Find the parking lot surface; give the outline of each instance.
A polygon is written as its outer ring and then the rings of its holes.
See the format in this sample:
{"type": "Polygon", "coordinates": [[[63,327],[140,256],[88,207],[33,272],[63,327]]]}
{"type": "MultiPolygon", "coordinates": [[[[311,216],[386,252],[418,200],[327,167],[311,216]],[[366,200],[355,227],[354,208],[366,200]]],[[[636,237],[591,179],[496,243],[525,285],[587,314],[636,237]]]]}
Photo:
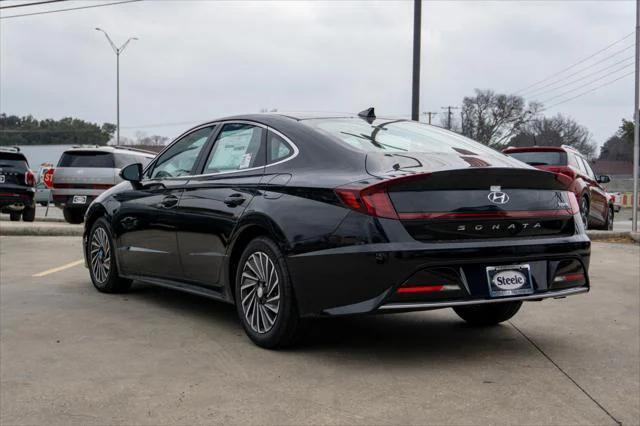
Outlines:
{"type": "Polygon", "coordinates": [[[639,245],[594,243],[591,270],[592,292],[571,298],[526,304],[513,321],[489,329],[468,327],[451,310],[315,321],[305,344],[286,351],[268,351],[254,346],[243,333],[232,306],[139,283],[126,295],[105,295],[94,290],[82,262],[79,237],[4,237],[0,237],[0,424],[362,424],[638,424],[640,420],[640,337],[639,245]]]}

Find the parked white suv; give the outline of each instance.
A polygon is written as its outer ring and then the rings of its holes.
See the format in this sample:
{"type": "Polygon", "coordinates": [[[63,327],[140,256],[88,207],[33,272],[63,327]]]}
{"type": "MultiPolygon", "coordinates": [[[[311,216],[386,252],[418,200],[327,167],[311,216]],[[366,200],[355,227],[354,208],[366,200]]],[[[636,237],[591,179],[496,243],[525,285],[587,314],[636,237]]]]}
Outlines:
{"type": "Polygon", "coordinates": [[[104,146],[96,146],[94,147],[75,147],[64,152],[61,156],[53,176],[53,201],[56,206],[62,209],[66,221],[74,224],[81,223],[84,219],[84,214],[89,205],[100,193],[122,181],[119,175],[120,170],[131,163],[140,163],[146,165],[155,157],[155,153],[131,148],[104,146]]]}

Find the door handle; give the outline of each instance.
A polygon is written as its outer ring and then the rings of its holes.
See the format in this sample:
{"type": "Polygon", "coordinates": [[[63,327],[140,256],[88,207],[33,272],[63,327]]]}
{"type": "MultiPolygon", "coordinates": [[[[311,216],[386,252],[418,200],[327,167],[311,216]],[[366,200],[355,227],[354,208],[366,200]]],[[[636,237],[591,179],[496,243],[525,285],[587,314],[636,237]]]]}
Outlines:
{"type": "Polygon", "coordinates": [[[171,208],[175,207],[178,203],[179,200],[178,197],[172,195],[168,195],[170,196],[166,196],[160,203],[161,208],[171,208]]]}
{"type": "Polygon", "coordinates": [[[229,206],[231,207],[235,207],[241,205],[245,200],[245,196],[244,198],[243,194],[237,193],[233,193],[224,199],[224,203],[229,206]]]}

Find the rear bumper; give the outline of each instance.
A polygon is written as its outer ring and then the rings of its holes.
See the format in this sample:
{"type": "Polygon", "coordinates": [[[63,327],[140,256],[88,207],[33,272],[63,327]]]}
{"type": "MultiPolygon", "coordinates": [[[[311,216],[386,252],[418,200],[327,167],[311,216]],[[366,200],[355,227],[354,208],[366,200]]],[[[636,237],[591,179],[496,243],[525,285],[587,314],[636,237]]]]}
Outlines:
{"type": "Polygon", "coordinates": [[[452,301],[430,302],[396,303],[389,303],[381,305],[377,310],[384,311],[393,311],[397,312],[404,311],[427,310],[461,306],[474,305],[498,303],[508,301],[538,301],[551,298],[559,299],[569,296],[588,292],[590,287],[584,286],[572,288],[522,296],[514,296],[505,298],[487,299],[475,299],[452,301]]]}
{"type": "Polygon", "coordinates": [[[52,200],[57,207],[69,207],[86,209],[94,199],[98,197],[105,190],[81,189],[63,188],[65,189],[53,189],[52,200]],[[86,203],[82,204],[74,204],[72,198],[77,195],[80,196],[87,196],[86,203]]]}
{"type": "Polygon", "coordinates": [[[32,207],[34,204],[34,190],[27,190],[21,191],[14,191],[16,190],[6,191],[0,190],[0,209],[8,211],[11,210],[21,210],[25,207],[32,207]]]}
{"type": "Polygon", "coordinates": [[[289,256],[287,262],[298,302],[300,314],[304,316],[357,314],[431,309],[515,300],[539,300],[547,298],[564,297],[589,291],[588,269],[590,257],[590,241],[585,234],[577,234],[570,237],[436,243],[424,243],[412,242],[356,245],[289,256]],[[516,265],[530,264],[534,290],[533,294],[494,298],[490,297],[486,271],[487,266],[516,265]],[[410,278],[421,272],[435,268],[447,268],[459,273],[460,281],[459,291],[452,293],[409,295],[397,295],[396,290],[410,278]],[[573,285],[554,285],[554,278],[565,262],[574,262],[582,268],[584,281],[573,285]]]}

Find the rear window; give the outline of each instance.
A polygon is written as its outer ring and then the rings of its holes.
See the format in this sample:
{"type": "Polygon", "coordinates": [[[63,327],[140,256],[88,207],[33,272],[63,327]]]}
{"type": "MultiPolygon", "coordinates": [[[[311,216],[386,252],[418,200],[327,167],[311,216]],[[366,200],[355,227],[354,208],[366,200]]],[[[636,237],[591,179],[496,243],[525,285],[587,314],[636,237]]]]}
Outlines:
{"type": "Polygon", "coordinates": [[[91,168],[114,168],[115,166],[113,154],[108,152],[94,151],[69,151],[62,154],[57,167],[68,167],[91,168]]]}
{"type": "Polygon", "coordinates": [[[565,152],[557,151],[529,151],[527,152],[518,152],[508,153],[508,155],[532,166],[544,166],[548,165],[553,166],[563,166],[567,165],[567,155],[565,152]]]}
{"type": "Polygon", "coordinates": [[[7,168],[11,167],[14,168],[24,168],[24,169],[28,168],[28,163],[26,159],[23,154],[15,153],[0,152],[0,168],[4,167],[7,168]]]}
{"type": "Polygon", "coordinates": [[[140,155],[122,154],[116,154],[115,159],[117,168],[123,168],[130,164],[139,163],[143,165],[143,168],[153,159],[151,158],[140,155]]]}
{"type": "Polygon", "coordinates": [[[461,135],[432,126],[404,120],[375,120],[370,124],[362,119],[311,119],[304,122],[322,131],[336,137],[356,149],[367,152],[414,152],[441,153],[471,155],[499,155],[495,151],[461,135]]]}

